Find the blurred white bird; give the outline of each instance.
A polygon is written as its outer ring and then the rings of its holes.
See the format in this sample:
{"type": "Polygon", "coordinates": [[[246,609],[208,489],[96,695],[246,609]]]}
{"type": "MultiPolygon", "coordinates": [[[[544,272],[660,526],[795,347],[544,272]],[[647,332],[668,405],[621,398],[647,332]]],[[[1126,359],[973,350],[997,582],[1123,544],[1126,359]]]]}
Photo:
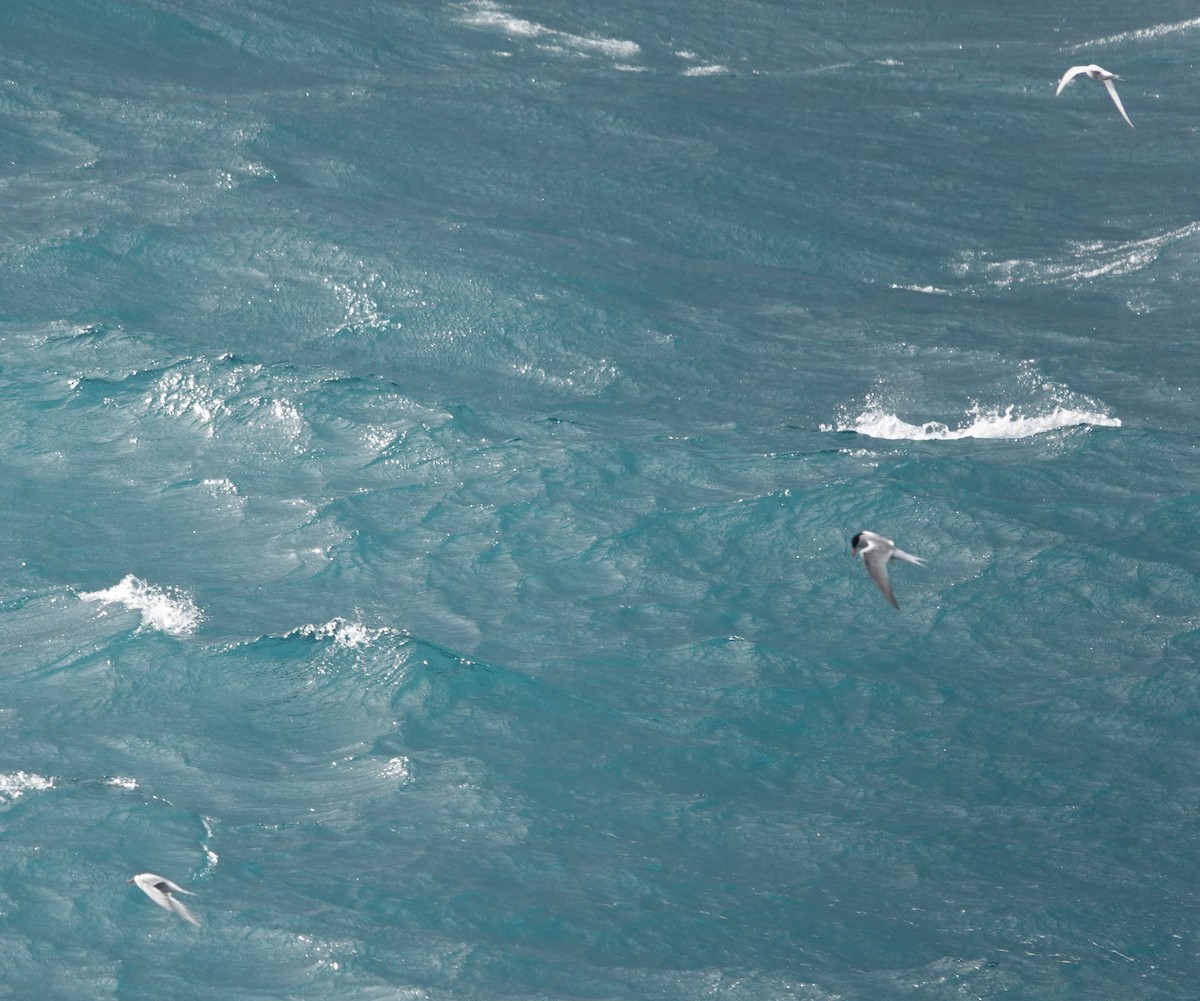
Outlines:
{"type": "Polygon", "coordinates": [[[152,873],[141,873],[131,878],[127,883],[134,883],[156,904],[179,915],[196,927],[201,926],[184,904],[172,895],[176,893],[195,895],[170,880],[152,873]]]}
{"type": "Polygon", "coordinates": [[[1121,77],[1095,64],[1070,67],[1059,81],[1055,94],[1056,98],[1060,94],[1066,85],[1078,75],[1084,74],[1092,79],[1102,81],[1118,111],[1129,126],[1133,129],[1133,124],[1130,120],[1124,108],[1113,82],[1121,77]]]}
{"type": "Polygon", "coordinates": [[[894,558],[917,565],[924,565],[924,560],[897,548],[892,540],[870,531],[861,531],[851,538],[852,555],[861,557],[866,568],[871,577],[889,603],[898,609],[899,607],[891,589],[887,566],[888,562],[894,558]]]}

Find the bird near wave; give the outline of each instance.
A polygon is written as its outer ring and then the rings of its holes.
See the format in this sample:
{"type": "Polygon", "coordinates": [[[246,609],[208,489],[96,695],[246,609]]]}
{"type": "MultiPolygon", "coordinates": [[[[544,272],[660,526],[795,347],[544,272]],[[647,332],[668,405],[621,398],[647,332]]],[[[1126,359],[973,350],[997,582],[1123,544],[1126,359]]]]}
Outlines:
{"type": "Polygon", "coordinates": [[[861,531],[851,538],[852,556],[861,556],[863,563],[872,579],[889,603],[899,610],[899,606],[893,594],[886,565],[894,558],[920,566],[924,565],[924,559],[905,552],[896,547],[893,541],[876,533],[868,531],[861,531]]]}
{"type": "Polygon", "coordinates": [[[1124,108],[1113,81],[1121,77],[1095,64],[1072,66],[1064,74],[1057,85],[1055,96],[1059,96],[1066,85],[1079,75],[1086,75],[1091,79],[1098,80],[1102,82],[1122,117],[1130,127],[1134,127],[1124,108]]]}
{"type": "Polygon", "coordinates": [[[196,927],[200,927],[200,923],[182,902],[176,899],[173,894],[180,893],[192,895],[192,891],[187,891],[172,881],[152,873],[139,873],[126,882],[135,884],[156,904],[179,915],[196,927]]]}

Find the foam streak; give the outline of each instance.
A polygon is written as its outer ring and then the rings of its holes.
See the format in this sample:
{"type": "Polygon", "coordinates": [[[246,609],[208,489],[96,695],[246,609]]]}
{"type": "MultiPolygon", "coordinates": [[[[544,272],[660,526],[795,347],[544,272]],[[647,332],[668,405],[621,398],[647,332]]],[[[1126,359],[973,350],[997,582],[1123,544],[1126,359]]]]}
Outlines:
{"type": "Polygon", "coordinates": [[[1173,34],[1188,31],[1200,27],[1200,18],[1192,18],[1184,21],[1168,24],[1157,25],[1147,28],[1124,32],[1114,35],[1077,44],[1071,47],[1069,51],[1076,51],[1087,48],[1130,41],[1140,41],[1159,38],[1169,34],[1173,34]]]}

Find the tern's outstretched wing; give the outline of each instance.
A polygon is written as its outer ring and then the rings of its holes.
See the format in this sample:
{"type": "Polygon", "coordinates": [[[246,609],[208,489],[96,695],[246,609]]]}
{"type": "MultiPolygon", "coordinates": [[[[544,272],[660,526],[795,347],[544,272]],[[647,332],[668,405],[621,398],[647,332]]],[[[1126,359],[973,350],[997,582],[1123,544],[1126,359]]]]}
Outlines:
{"type": "Polygon", "coordinates": [[[891,589],[890,582],[886,567],[887,557],[877,552],[864,552],[863,561],[872,579],[884,596],[892,606],[898,609],[899,607],[891,589]]]}
{"type": "Polygon", "coordinates": [[[172,896],[167,896],[167,906],[171,910],[182,917],[196,927],[200,927],[199,921],[194,917],[183,903],[172,896]]]}
{"type": "Polygon", "coordinates": [[[1132,128],[1134,127],[1127,114],[1123,106],[1112,79],[1104,79],[1103,83],[1114,103],[1117,109],[1128,125],[1132,128]]]}
{"type": "Polygon", "coordinates": [[[162,893],[181,893],[189,895],[195,895],[193,891],[188,891],[169,879],[158,877],[154,884],[162,893]]]}
{"type": "Polygon", "coordinates": [[[1087,71],[1089,67],[1081,65],[1072,67],[1065,72],[1058,84],[1055,93],[1056,98],[1068,83],[1079,74],[1087,71]]]}

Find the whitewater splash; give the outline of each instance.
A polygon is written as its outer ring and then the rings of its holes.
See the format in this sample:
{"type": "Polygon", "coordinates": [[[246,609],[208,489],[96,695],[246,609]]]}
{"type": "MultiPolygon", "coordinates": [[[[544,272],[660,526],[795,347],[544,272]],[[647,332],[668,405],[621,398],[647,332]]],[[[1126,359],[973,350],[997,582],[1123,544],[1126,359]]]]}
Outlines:
{"type": "Polygon", "coordinates": [[[294,634],[319,641],[328,640],[338,647],[346,649],[353,649],[369,645],[382,636],[396,633],[387,627],[373,629],[360,623],[338,617],[322,625],[308,624],[294,631],[294,634]]]}
{"type": "Polygon", "coordinates": [[[513,38],[539,39],[545,45],[570,49],[586,54],[599,54],[613,58],[630,59],[640,55],[641,49],[637,43],[624,39],[595,36],[583,36],[559,30],[515,16],[491,0],[477,0],[462,18],[463,22],[473,26],[496,29],[513,38]]]}
{"type": "Polygon", "coordinates": [[[1021,439],[1059,430],[1083,426],[1106,427],[1121,427],[1121,420],[1100,412],[1057,406],[1047,413],[1031,416],[1018,413],[1015,405],[986,412],[976,404],[968,411],[963,422],[954,428],[937,420],[914,425],[869,400],[866,409],[856,416],[841,419],[834,425],[821,425],[821,431],[850,431],[877,439],[923,441],[937,441],[967,439],[1021,439]]]}
{"type": "Polygon", "coordinates": [[[14,773],[0,774],[0,804],[15,801],[28,791],[41,791],[53,788],[54,782],[53,778],[23,771],[19,771],[14,773]]]}
{"type": "Polygon", "coordinates": [[[152,629],[177,637],[189,635],[194,631],[204,616],[188,594],[177,589],[156,587],[130,574],[113,587],[99,591],[80,594],[81,600],[101,602],[106,605],[118,604],[141,615],[141,627],[152,629]]]}

